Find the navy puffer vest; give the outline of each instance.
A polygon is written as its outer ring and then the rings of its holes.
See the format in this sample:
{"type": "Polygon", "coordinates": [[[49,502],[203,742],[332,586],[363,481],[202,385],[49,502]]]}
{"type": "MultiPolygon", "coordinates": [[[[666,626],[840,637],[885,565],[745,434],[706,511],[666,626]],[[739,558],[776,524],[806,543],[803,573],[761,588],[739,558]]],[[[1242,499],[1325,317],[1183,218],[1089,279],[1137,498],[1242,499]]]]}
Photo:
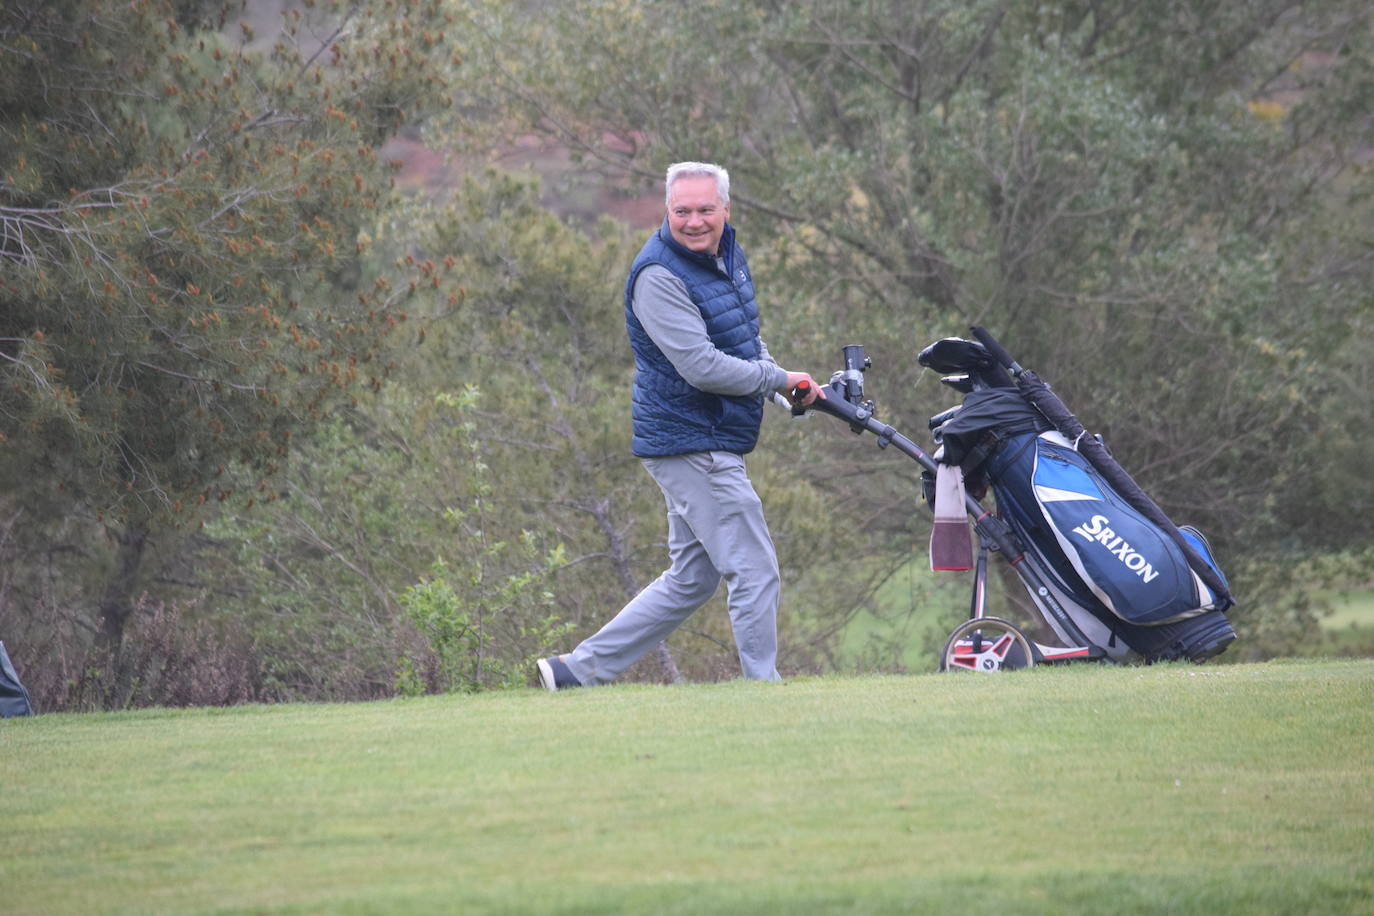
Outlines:
{"type": "Polygon", "coordinates": [[[641,269],[651,264],[660,264],[684,282],[690,297],[700,310],[712,345],[731,356],[756,361],[762,353],[754,289],[746,258],[736,243],[733,228],[727,224],[720,243],[726,270],[722,272],[714,255],[693,252],[673,240],[666,221],[648,241],[630,267],[625,292],[625,314],[628,334],[637,364],[632,396],[633,452],[637,457],[659,457],[719,449],[744,455],[757,443],[763,408],[762,397],[717,395],[697,389],[686,382],[640,324],[632,309],[634,284],[641,269]]]}

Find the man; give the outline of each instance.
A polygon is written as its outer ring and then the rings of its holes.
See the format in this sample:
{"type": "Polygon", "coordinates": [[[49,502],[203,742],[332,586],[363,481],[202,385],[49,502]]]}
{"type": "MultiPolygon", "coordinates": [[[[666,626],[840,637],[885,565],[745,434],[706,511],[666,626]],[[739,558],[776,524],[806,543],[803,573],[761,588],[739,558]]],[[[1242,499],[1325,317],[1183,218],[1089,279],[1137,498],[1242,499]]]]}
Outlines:
{"type": "Polygon", "coordinates": [[[632,263],[625,289],[625,323],[637,365],[632,398],[633,450],[662,490],[667,504],[670,568],[638,594],[611,621],[568,654],[537,660],[541,685],[550,690],[607,683],[656,646],[712,596],[723,578],[727,584],[729,613],[743,674],[750,679],[776,680],[776,619],[780,581],[777,561],[759,499],[747,477],[743,458],[757,443],[765,395],[802,391],[801,403],[810,404],[821,390],[808,373],[784,371],[772,358],[760,337],[752,276],[729,221],[729,180],[727,170],[708,163],[682,162],[666,170],[666,219],[632,263]]]}

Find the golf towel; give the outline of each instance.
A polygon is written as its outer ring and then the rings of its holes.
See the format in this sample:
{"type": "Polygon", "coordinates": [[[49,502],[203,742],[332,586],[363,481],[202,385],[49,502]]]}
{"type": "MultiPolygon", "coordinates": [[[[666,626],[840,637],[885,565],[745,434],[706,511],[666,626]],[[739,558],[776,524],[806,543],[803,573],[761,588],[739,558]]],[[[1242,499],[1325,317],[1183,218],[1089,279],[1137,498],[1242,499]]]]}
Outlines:
{"type": "Polygon", "coordinates": [[[930,543],[931,570],[962,571],[972,569],[973,557],[965,504],[965,494],[962,470],[958,465],[939,464],[935,484],[934,521],[930,543]]]}

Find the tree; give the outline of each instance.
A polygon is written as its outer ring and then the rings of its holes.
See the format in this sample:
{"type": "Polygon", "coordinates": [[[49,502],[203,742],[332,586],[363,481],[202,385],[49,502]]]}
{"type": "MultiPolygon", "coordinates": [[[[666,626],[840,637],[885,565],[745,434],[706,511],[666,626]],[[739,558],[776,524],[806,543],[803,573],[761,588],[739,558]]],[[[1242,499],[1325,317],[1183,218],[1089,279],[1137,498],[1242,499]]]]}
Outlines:
{"type": "MultiPolygon", "coordinates": [[[[418,270],[358,285],[366,241],[358,235],[388,198],[391,170],[380,149],[387,139],[445,103],[445,87],[431,63],[444,55],[446,15],[435,0],[313,3],[287,12],[282,31],[265,54],[223,37],[228,8],[166,0],[19,2],[0,11],[0,391],[0,477],[28,559],[102,549],[100,531],[110,544],[109,566],[90,588],[95,607],[88,619],[104,644],[117,649],[141,583],[150,544],[196,528],[217,504],[247,505],[276,496],[268,480],[285,465],[293,438],[387,376],[389,338],[427,277],[418,270]]],[[[20,602],[40,597],[33,582],[20,602]]]]}

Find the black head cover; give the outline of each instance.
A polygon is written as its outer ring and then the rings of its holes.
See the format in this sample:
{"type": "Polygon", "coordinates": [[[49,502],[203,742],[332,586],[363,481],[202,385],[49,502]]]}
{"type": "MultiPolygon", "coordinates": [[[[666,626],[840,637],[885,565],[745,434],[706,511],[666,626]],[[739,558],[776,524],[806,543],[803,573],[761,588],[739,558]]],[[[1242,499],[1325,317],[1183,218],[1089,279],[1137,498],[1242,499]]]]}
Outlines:
{"type": "Polygon", "coordinates": [[[1014,385],[1009,376],[996,362],[985,347],[979,342],[952,337],[939,340],[928,346],[919,353],[917,359],[920,365],[945,375],[967,374],[979,377],[985,384],[995,387],[1007,387],[1014,385]]]}
{"type": "Polygon", "coordinates": [[[931,344],[921,351],[917,358],[919,364],[942,374],[970,373],[992,365],[992,359],[983,345],[977,342],[954,337],[939,340],[931,344]]]}

